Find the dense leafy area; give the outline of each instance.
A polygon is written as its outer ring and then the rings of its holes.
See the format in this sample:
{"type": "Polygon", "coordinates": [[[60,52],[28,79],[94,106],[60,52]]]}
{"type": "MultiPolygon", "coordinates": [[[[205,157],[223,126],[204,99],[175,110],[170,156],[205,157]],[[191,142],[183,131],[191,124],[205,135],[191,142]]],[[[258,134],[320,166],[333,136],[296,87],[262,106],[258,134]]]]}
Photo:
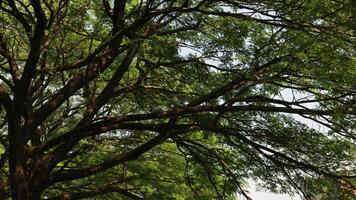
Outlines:
{"type": "Polygon", "coordinates": [[[259,181],[263,188],[279,193],[299,194],[303,199],[354,199],[356,192],[356,137],[355,133],[356,105],[355,25],[353,1],[315,0],[262,0],[246,1],[224,0],[71,0],[2,0],[0,4],[0,99],[1,106],[0,198],[28,199],[235,199],[239,193],[248,199],[247,180],[259,181]]]}

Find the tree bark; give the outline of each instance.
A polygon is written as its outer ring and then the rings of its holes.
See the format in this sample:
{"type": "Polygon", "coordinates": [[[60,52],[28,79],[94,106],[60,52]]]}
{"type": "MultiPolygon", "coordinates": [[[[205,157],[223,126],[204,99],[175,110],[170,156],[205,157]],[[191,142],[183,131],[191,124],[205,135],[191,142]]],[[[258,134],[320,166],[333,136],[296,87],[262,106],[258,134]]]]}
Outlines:
{"type": "Polygon", "coordinates": [[[21,116],[17,110],[13,108],[16,106],[12,106],[12,112],[9,113],[9,124],[8,128],[9,134],[9,155],[10,153],[9,159],[10,179],[11,195],[13,200],[30,200],[28,179],[24,152],[25,148],[24,142],[23,135],[21,135],[21,116]]]}

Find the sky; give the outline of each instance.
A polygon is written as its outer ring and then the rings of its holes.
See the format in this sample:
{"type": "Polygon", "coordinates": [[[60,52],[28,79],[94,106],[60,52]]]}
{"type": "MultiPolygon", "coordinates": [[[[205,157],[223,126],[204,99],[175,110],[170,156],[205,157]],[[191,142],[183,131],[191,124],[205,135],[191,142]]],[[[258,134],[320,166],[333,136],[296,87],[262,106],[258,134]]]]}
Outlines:
{"type": "MultiPolygon", "coordinates": [[[[267,191],[258,191],[254,182],[250,181],[249,180],[249,184],[250,188],[248,189],[250,193],[249,192],[250,196],[253,200],[302,200],[299,196],[295,196],[291,197],[290,195],[286,194],[277,194],[271,193],[267,191]]],[[[311,120],[302,117],[298,115],[292,115],[295,119],[307,125],[312,128],[316,129],[320,131],[327,131],[327,128],[322,126],[311,120]]],[[[287,101],[293,101],[293,98],[297,98],[297,99],[305,97],[305,94],[292,94],[291,90],[286,90],[281,93],[283,99],[287,101]]],[[[310,108],[314,108],[318,105],[312,104],[314,105],[304,105],[310,108]]]]}
{"type": "MultiPolygon", "coordinates": [[[[267,191],[261,190],[256,189],[256,184],[251,181],[249,181],[249,188],[245,188],[249,191],[249,197],[250,197],[254,200],[302,200],[299,196],[295,196],[291,197],[290,195],[286,194],[275,194],[267,191]]],[[[296,97],[296,99],[301,99],[306,97],[306,95],[304,94],[298,93],[294,93],[290,90],[283,90],[285,91],[281,91],[281,96],[279,97],[274,97],[277,99],[281,99],[288,101],[294,101],[296,97]]],[[[313,121],[300,116],[295,114],[290,115],[295,118],[297,120],[307,125],[312,128],[322,131],[326,132],[328,129],[325,127],[313,121]]],[[[187,47],[181,47],[180,52],[181,56],[187,56],[190,54],[196,55],[200,55],[200,52],[194,50],[187,47]]],[[[209,64],[217,65],[219,64],[217,61],[213,60],[204,60],[209,64]]],[[[302,105],[308,108],[314,108],[317,106],[314,102],[313,104],[304,104],[302,105]]],[[[238,200],[245,200],[242,196],[239,198],[236,199],[238,200]]]]}
{"type": "Polygon", "coordinates": [[[266,192],[252,192],[251,191],[250,196],[253,200],[302,200],[298,197],[290,197],[289,195],[277,194],[270,193],[266,192]]]}
{"type": "MultiPolygon", "coordinates": [[[[254,200],[300,200],[302,199],[298,196],[291,197],[290,195],[284,194],[276,194],[265,191],[257,191],[256,184],[253,183],[255,182],[250,181],[249,184],[250,188],[248,189],[249,193],[249,196],[254,200]]],[[[241,199],[241,200],[245,200],[246,199],[241,199]]],[[[236,200],[240,200],[238,197],[238,199],[236,200]]]]}

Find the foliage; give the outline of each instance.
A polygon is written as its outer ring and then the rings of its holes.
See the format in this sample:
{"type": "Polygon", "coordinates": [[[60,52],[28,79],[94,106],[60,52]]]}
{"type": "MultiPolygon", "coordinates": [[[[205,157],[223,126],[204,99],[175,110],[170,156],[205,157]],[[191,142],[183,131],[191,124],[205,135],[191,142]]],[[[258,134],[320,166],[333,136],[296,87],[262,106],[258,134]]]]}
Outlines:
{"type": "Polygon", "coordinates": [[[313,0],[260,0],[246,1],[224,0],[101,0],[5,0],[0,2],[0,111],[0,168],[0,198],[31,199],[235,199],[237,192],[248,198],[246,190],[248,180],[260,180],[261,186],[274,192],[297,193],[306,199],[316,198],[316,194],[325,199],[353,199],[356,190],[355,141],[356,99],[355,26],[353,1],[313,0]]]}

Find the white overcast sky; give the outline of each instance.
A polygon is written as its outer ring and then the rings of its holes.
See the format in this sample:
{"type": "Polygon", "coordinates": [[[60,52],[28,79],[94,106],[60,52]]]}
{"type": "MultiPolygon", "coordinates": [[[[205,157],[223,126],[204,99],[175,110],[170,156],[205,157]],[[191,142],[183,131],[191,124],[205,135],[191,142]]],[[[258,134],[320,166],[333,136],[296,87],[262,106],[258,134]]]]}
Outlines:
{"type": "MultiPolygon", "coordinates": [[[[249,187],[244,189],[249,191],[248,195],[253,199],[251,200],[302,200],[300,196],[297,195],[292,197],[290,195],[286,194],[275,194],[267,191],[259,190],[256,188],[256,184],[251,181],[249,181],[249,187]]],[[[328,130],[325,126],[321,126],[321,125],[311,120],[305,118],[301,116],[294,114],[293,113],[292,117],[301,122],[307,125],[312,128],[317,129],[317,130],[326,132],[328,130]]],[[[287,101],[291,101],[295,100],[294,98],[300,99],[305,97],[305,94],[298,93],[294,93],[289,89],[290,90],[286,89],[287,90],[281,91],[281,96],[279,97],[274,97],[277,99],[282,99],[287,101]]],[[[192,49],[188,47],[181,46],[180,49],[180,54],[183,56],[187,56],[191,54],[198,56],[202,54],[199,51],[192,49]]],[[[209,64],[217,65],[219,64],[217,61],[213,60],[204,60],[209,64]]],[[[314,108],[317,106],[314,102],[313,104],[304,104],[302,105],[308,108],[314,108]]],[[[236,200],[244,200],[246,199],[239,196],[236,200]]]]}
{"type": "MultiPolygon", "coordinates": [[[[254,200],[300,200],[302,199],[298,196],[295,196],[291,197],[290,195],[286,194],[276,194],[265,191],[257,191],[256,185],[251,181],[249,183],[250,186],[251,187],[247,188],[249,192],[249,196],[254,200]]],[[[237,200],[246,200],[243,198],[237,198],[237,200]]]]}

